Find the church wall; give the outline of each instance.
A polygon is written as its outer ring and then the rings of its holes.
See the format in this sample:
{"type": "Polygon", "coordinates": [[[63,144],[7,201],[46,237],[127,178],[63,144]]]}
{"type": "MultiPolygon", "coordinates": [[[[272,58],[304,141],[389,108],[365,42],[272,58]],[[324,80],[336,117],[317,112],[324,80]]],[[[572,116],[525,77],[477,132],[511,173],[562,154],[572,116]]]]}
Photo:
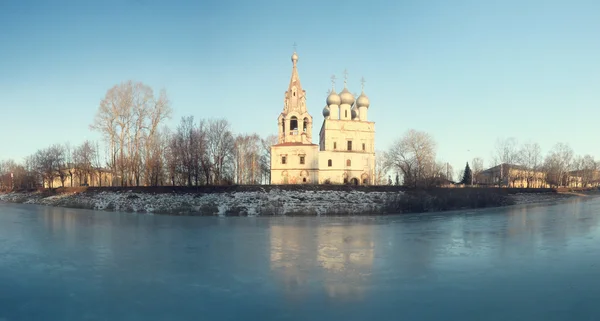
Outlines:
{"type": "Polygon", "coordinates": [[[318,181],[318,145],[296,144],[298,145],[275,145],[271,147],[271,184],[316,184],[318,181]],[[304,164],[301,164],[300,156],[304,156],[304,164]],[[284,155],[286,159],[285,164],[283,164],[283,159],[284,155]]]}
{"type": "Polygon", "coordinates": [[[340,151],[348,151],[348,141],[352,141],[352,151],[360,152],[375,153],[375,148],[374,143],[375,139],[374,122],[334,120],[328,119],[324,121],[321,131],[320,140],[321,150],[340,151]],[[365,149],[363,150],[363,144],[365,144],[365,149]]]}
{"type": "Polygon", "coordinates": [[[324,184],[328,183],[335,184],[341,184],[345,183],[344,178],[347,178],[347,182],[350,183],[355,177],[360,185],[364,184],[364,179],[367,179],[367,184],[372,184],[372,178],[374,170],[374,165],[375,155],[370,153],[348,152],[324,151],[319,151],[319,183],[324,184]],[[350,161],[349,166],[347,161],[350,161]],[[331,160],[331,167],[329,165],[331,160]]]}

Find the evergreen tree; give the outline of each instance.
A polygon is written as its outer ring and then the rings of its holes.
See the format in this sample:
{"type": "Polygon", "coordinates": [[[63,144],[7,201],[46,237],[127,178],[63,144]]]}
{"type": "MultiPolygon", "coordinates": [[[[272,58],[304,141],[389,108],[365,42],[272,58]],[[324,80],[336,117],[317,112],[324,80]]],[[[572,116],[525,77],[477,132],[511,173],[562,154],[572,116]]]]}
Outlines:
{"type": "Polygon", "coordinates": [[[462,184],[468,185],[472,185],[472,172],[469,166],[468,162],[467,161],[466,165],[461,183],[462,184]]]}

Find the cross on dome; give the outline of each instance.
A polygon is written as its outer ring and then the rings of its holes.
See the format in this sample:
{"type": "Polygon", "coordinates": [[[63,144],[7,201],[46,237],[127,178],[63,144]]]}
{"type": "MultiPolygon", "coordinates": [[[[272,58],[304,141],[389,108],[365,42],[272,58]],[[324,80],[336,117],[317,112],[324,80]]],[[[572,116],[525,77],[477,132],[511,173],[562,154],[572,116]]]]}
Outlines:
{"type": "Polygon", "coordinates": [[[346,87],[347,83],[348,76],[348,72],[346,68],[343,73],[344,75],[344,87],[346,87]]]}

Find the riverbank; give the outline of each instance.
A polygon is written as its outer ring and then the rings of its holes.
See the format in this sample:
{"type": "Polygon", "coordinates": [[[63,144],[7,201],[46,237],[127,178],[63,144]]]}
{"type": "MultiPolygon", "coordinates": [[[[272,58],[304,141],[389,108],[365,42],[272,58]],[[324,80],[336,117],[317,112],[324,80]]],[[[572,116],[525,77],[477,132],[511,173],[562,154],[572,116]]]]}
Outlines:
{"type": "Polygon", "coordinates": [[[380,215],[454,210],[549,202],[576,197],[584,197],[597,194],[598,190],[584,190],[526,189],[478,188],[438,188],[417,190],[394,186],[331,186],[296,185],[292,186],[252,186],[176,187],[152,187],[64,188],[17,192],[0,195],[0,201],[14,203],[35,204],[49,206],[127,212],[175,215],[210,216],[283,216],[360,215],[380,215]]]}

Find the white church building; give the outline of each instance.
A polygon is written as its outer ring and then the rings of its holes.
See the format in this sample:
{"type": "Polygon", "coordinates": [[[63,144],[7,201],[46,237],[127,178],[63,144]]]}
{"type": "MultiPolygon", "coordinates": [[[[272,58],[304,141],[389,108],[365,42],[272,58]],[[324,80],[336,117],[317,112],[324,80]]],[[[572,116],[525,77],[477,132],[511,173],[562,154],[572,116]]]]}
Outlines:
{"type": "Polygon", "coordinates": [[[319,144],[314,144],[312,139],[313,119],[306,108],[306,93],[302,88],[297,68],[298,56],[294,51],[292,58],[292,74],[288,89],[285,93],[283,111],[278,118],[278,143],[271,147],[271,184],[337,184],[370,185],[374,183],[373,177],[375,166],[375,123],[368,121],[369,100],[364,92],[364,81],[361,94],[356,98],[347,88],[347,80],[345,76],[343,90],[337,95],[334,82],[323,111],[324,120],[319,133],[319,144]]]}

